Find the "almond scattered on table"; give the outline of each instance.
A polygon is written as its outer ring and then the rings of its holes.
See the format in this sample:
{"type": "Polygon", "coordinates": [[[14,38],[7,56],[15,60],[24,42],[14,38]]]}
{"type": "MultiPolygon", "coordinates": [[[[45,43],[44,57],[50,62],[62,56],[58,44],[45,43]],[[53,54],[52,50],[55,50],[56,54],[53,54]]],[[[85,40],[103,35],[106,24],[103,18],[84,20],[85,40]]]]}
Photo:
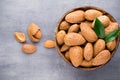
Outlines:
{"type": "Polygon", "coordinates": [[[28,35],[31,41],[34,42],[39,42],[42,36],[42,34],[40,30],[40,27],[34,23],[31,23],[28,28],[27,33],[28,31],[28,35]]]}
{"type": "MultiPolygon", "coordinates": [[[[40,26],[39,28],[35,23],[31,23],[29,27],[28,28],[27,33],[28,31],[28,35],[31,41],[34,42],[39,42],[42,36],[42,34],[40,30],[40,26]]],[[[24,44],[22,47],[22,51],[25,53],[30,54],[34,53],[37,49],[36,46],[35,46],[31,44],[24,44]]],[[[15,39],[19,42],[25,42],[26,40],[25,34],[21,32],[14,32],[15,39]]]]}
{"type": "Polygon", "coordinates": [[[55,47],[55,42],[52,40],[47,40],[44,42],[44,46],[47,48],[51,48],[55,47]]]}
{"type": "Polygon", "coordinates": [[[37,49],[36,46],[35,46],[31,44],[24,44],[22,47],[22,51],[25,53],[30,54],[34,53],[37,49]]]}
{"type": "Polygon", "coordinates": [[[19,42],[26,42],[26,37],[24,33],[20,32],[14,32],[15,39],[19,42]]]}

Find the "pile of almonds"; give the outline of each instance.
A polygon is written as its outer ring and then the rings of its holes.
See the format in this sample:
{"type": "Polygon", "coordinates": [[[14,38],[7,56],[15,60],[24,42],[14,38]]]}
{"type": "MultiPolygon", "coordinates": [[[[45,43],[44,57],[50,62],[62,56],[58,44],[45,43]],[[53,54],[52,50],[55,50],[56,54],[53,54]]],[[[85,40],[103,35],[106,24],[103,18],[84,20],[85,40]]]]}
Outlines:
{"type": "MultiPolygon", "coordinates": [[[[40,27],[34,23],[31,23],[28,28],[27,31],[29,38],[31,41],[36,43],[39,42],[42,36],[42,34],[40,30],[40,27]]],[[[25,53],[30,54],[34,53],[37,49],[36,46],[35,46],[32,44],[24,44],[22,47],[22,51],[25,53]]],[[[26,37],[24,33],[20,32],[14,32],[15,39],[19,42],[22,43],[26,42],[26,37]]],[[[47,40],[44,42],[44,46],[47,48],[53,48],[55,46],[55,42],[52,40],[47,40]]]]}
{"type": "Polygon", "coordinates": [[[98,9],[90,8],[92,9],[81,9],[81,8],[72,11],[68,13],[63,17],[58,25],[56,33],[56,39],[58,51],[60,54],[64,56],[64,58],[68,61],[75,67],[92,68],[100,66],[105,64],[111,59],[112,55],[112,53],[115,49],[117,45],[117,39],[116,39],[112,41],[107,43],[102,39],[98,38],[94,30],[94,27],[95,19],[98,18],[104,26],[105,28],[105,33],[106,35],[111,32],[115,30],[118,30],[118,23],[111,19],[111,17],[106,13],[105,12],[98,9]]]}

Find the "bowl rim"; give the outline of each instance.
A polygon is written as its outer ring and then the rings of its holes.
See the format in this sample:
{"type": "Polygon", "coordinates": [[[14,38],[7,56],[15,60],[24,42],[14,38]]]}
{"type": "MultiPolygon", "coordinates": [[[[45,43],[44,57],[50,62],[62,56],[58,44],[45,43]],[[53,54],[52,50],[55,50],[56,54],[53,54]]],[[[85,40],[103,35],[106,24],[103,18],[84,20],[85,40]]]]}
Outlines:
{"type": "MultiPolygon", "coordinates": [[[[103,14],[108,16],[112,22],[117,22],[117,21],[111,14],[104,10],[100,8],[92,6],[83,6],[75,8],[74,8],[70,10],[67,11],[59,20],[56,27],[55,32],[55,46],[57,50],[57,51],[61,57],[63,60],[64,58],[64,61],[68,63],[75,68],[85,70],[95,70],[100,68],[107,64],[113,57],[117,50],[119,45],[120,37],[120,33],[116,39],[116,43],[117,41],[116,45],[117,44],[115,49],[111,52],[111,57],[105,64],[91,68],[93,67],[90,68],[82,67],[74,67],[70,61],[65,58],[65,57],[61,52],[56,39],[56,35],[59,30],[60,23],[65,19],[65,17],[67,14],[77,10],[84,10],[85,11],[89,9],[94,9],[102,12],[103,14]]],[[[120,30],[119,26],[118,24],[118,27],[120,30]]]]}

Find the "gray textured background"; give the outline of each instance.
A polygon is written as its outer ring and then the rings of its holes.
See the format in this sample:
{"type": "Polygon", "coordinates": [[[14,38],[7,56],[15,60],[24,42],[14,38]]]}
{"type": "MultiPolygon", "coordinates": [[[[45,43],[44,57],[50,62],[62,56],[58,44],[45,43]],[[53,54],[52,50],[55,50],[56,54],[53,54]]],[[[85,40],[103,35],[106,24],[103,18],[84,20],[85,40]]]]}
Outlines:
{"type": "Polygon", "coordinates": [[[114,16],[116,20],[120,23],[120,1],[118,0],[1,0],[0,3],[0,80],[119,80],[120,78],[120,56],[119,51],[120,53],[120,45],[113,59],[106,65],[104,67],[97,70],[91,71],[87,71],[76,69],[71,66],[62,60],[62,59],[58,54],[55,48],[51,49],[48,49],[44,48],[43,44],[44,40],[49,39],[55,40],[54,39],[54,33],[56,25],[61,16],[67,11],[73,8],[83,6],[94,6],[102,8],[107,11],[114,16]],[[18,43],[14,38],[13,33],[16,31],[21,31],[25,33],[27,37],[27,43],[31,43],[32,42],[28,39],[27,32],[26,33],[27,28],[31,22],[34,22],[40,26],[43,36],[40,42],[36,44],[34,45],[36,45],[38,49],[36,53],[31,55],[24,54],[21,50],[21,48],[22,44],[18,43]]]}

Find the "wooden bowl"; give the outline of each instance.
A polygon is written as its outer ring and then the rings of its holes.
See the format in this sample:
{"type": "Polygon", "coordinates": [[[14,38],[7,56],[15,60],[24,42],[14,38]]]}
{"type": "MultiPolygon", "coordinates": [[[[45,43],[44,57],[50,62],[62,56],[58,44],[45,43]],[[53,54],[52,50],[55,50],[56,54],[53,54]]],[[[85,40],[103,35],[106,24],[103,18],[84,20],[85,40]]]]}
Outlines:
{"type": "MultiPolygon", "coordinates": [[[[90,6],[83,6],[85,7],[81,7],[75,8],[65,13],[60,20],[57,25],[55,35],[56,44],[56,48],[60,56],[68,63],[74,67],[70,61],[65,58],[64,53],[61,53],[60,48],[60,47],[57,42],[56,37],[56,35],[60,29],[59,30],[60,24],[61,22],[65,20],[65,16],[69,13],[77,10],[81,10],[85,11],[89,9],[94,9],[102,12],[103,14],[108,16],[112,22],[117,22],[114,18],[114,17],[109,14],[109,13],[102,9],[96,7],[90,6]]],[[[94,70],[99,68],[105,65],[106,64],[95,67],[88,67],[90,68],[84,67],[79,66],[81,67],[77,67],[79,70],[79,68],[85,70],[94,70]]],[[[118,47],[119,43],[120,35],[116,38],[117,44],[116,48],[111,52],[111,56],[112,54],[111,58],[112,58],[116,51],[118,47]]],[[[111,59],[106,63],[107,64],[111,59]]],[[[76,67],[75,66],[75,68],[76,68],[76,67]]]]}

